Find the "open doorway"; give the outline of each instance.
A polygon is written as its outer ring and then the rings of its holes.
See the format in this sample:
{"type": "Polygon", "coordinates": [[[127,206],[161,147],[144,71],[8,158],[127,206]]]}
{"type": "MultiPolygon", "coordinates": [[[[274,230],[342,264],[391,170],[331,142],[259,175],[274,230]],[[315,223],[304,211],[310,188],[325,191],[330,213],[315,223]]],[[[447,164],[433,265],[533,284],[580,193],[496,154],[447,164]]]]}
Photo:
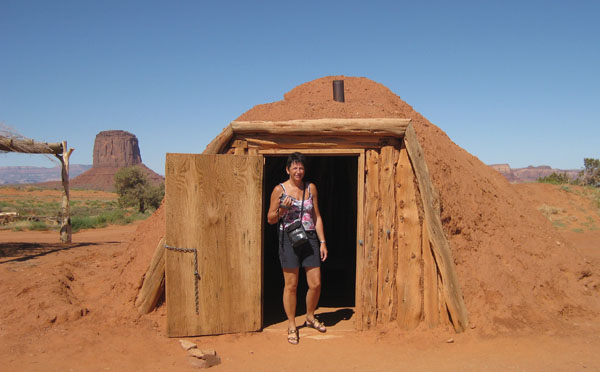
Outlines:
{"type": "MultiPolygon", "coordinates": [[[[358,156],[307,155],[305,181],[316,184],[319,194],[319,206],[323,220],[329,255],[327,261],[322,264],[322,289],[319,307],[351,308],[355,306],[357,217],[357,186],[358,156]]],[[[263,316],[263,328],[286,319],[282,303],[282,293],[284,284],[278,255],[279,231],[278,225],[269,225],[265,223],[264,239],[263,316]]],[[[283,156],[265,156],[263,217],[268,213],[270,196],[274,187],[288,178],[285,169],[287,155],[283,156]]],[[[305,296],[307,288],[304,271],[300,270],[298,290],[297,315],[305,313],[305,296]]]]}

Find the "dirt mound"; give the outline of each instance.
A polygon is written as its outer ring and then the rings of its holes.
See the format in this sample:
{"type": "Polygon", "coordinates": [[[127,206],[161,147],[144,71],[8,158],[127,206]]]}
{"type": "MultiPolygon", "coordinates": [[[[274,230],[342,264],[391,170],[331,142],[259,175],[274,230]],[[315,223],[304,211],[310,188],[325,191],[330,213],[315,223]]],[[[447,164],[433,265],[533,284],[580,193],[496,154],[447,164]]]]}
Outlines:
{"type": "MultiPolygon", "coordinates": [[[[562,238],[547,219],[516,191],[504,177],[452,142],[448,136],[387,88],[366,78],[337,76],[329,76],[300,85],[287,93],[282,101],[258,105],[241,115],[237,120],[281,120],[331,118],[369,118],[392,117],[411,119],[425,153],[425,158],[441,200],[443,226],[451,247],[471,323],[483,333],[521,329],[539,330],[558,324],[557,320],[568,321],[571,316],[596,316],[600,307],[597,300],[579,283],[580,279],[594,275],[575,248],[562,238]],[[332,83],[333,79],[344,79],[346,103],[334,102],[332,96],[332,83]]],[[[141,233],[135,237],[144,249],[154,250],[157,238],[147,238],[141,233]]],[[[164,220],[153,219],[145,223],[154,225],[156,229],[164,229],[164,220]]]]}
{"type": "Polygon", "coordinates": [[[164,200],[163,204],[146,220],[141,223],[138,227],[124,254],[127,260],[120,275],[122,279],[120,284],[122,292],[127,293],[126,300],[132,304],[134,303],[139,289],[141,287],[146,271],[159,242],[166,235],[165,212],[164,200]]]}

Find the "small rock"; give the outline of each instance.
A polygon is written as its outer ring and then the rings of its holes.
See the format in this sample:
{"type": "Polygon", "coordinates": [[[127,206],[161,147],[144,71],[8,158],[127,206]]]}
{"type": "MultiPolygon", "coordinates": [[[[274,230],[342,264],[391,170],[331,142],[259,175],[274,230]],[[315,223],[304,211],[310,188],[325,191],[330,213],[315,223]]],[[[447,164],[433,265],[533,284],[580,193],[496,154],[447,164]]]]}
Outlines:
{"type": "Polygon", "coordinates": [[[215,355],[207,354],[204,359],[207,363],[207,367],[206,368],[221,364],[221,358],[217,355],[215,355]]]}
{"type": "Polygon", "coordinates": [[[193,367],[200,368],[208,368],[217,365],[221,363],[221,359],[219,356],[207,354],[204,359],[199,359],[195,357],[191,356],[188,359],[190,363],[193,367]]]}
{"type": "Polygon", "coordinates": [[[454,343],[454,339],[452,338],[447,339],[445,342],[448,343],[454,343]]]}
{"type": "Polygon", "coordinates": [[[195,348],[188,350],[188,353],[193,356],[197,358],[204,359],[208,356],[216,356],[216,351],[212,349],[201,350],[196,348],[195,348]]]}
{"type": "Polygon", "coordinates": [[[200,359],[190,356],[188,359],[191,365],[196,368],[208,368],[207,365],[207,361],[202,359],[200,359]]]}
{"type": "Polygon", "coordinates": [[[211,355],[215,356],[217,355],[216,350],[212,349],[203,349],[200,351],[206,355],[211,355]]]}
{"type": "Polygon", "coordinates": [[[194,343],[186,340],[182,340],[180,339],[179,341],[183,349],[187,351],[191,349],[193,349],[197,348],[197,345],[194,343]]]}

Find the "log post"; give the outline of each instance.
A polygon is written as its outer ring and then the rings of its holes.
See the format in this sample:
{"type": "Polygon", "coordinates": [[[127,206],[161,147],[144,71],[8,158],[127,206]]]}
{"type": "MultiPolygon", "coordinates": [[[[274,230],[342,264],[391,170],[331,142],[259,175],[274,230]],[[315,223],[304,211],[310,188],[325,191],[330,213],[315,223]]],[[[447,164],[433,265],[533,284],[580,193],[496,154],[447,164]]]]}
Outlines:
{"type": "Polygon", "coordinates": [[[391,146],[384,146],[381,150],[380,159],[379,178],[380,180],[379,185],[381,204],[381,209],[379,219],[380,240],[379,245],[378,283],[377,306],[378,323],[388,323],[394,318],[396,310],[393,305],[397,305],[396,286],[397,251],[396,238],[396,206],[394,202],[395,198],[395,174],[396,168],[395,149],[391,146]]]}
{"type": "Polygon", "coordinates": [[[400,152],[397,169],[397,184],[400,185],[396,200],[399,209],[398,218],[398,273],[396,278],[398,291],[398,323],[403,329],[410,330],[416,328],[420,322],[422,306],[421,277],[421,234],[422,234],[417,203],[417,192],[414,182],[414,173],[406,149],[402,148],[400,152]]]}
{"type": "Polygon", "coordinates": [[[439,323],[438,292],[438,273],[436,264],[433,255],[431,251],[429,235],[427,227],[427,222],[426,218],[423,222],[422,235],[422,251],[424,269],[423,279],[424,315],[425,321],[430,328],[436,327],[439,323]]]}
{"type": "Polygon", "coordinates": [[[60,239],[62,243],[72,243],[72,228],[70,216],[69,184],[69,160],[70,156],[74,150],[73,148],[67,150],[67,142],[62,140],[62,154],[54,154],[61,161],[61,178],[63,187],[61,213],[62,215],[60,233],[60,239]]]}
{"type": "Polygon", "coordinates": [[[163,237],[159,242],[155,251],[149,267],[144,277],[143,283],[138,293],[135,304],[140,314],[146,314],[151,312],[155,307],[164,292],[165,278],[165,238],[163,237]]]}
{"type": "Polygon", "coordinates": [[[374,150],[368,150],[366,154],[365,206],[364,211],[365,236],[363,250],[363,254],[362,292],[362,297],[356,301],[362,301],[362,317],[361,321],[363,329],[375,328],[377,321],[378,267],[379,234],[380,232],[379,223],[379,211],[381,207],[381,203],[379,195],[379,154],[374,150]]]}

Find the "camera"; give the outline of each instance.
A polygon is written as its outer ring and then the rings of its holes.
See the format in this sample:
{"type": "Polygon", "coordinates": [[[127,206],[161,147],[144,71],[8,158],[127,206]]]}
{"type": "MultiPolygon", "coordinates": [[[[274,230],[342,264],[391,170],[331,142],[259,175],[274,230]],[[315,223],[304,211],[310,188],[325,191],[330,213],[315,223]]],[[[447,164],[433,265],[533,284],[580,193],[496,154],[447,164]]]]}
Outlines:
{"type": "Polygon", "coordinates": [[[280,198],[280,208],[284,208],[285,209],[289,208],[289,207],[283,204],[283,202],[287,196],[287,194],[283,193],[280,198]]]}

